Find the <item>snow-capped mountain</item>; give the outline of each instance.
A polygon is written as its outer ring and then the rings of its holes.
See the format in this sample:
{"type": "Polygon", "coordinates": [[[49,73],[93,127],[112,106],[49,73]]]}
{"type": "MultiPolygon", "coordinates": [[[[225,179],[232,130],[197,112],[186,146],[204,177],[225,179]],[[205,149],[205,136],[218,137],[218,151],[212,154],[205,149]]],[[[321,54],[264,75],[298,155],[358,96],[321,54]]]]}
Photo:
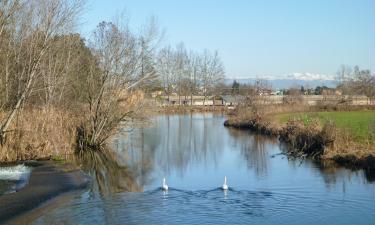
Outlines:
{"type": "Polygon", "coordinates": [[[312,80],[322,80],[333,81],[335,76],[326,74],[308,73],[292,73],[292,74],[285,75],[287,79],[302,80],[307,80],[305,81],[312,80]]]}
{"type": "Polygon", "coordinates": [[[234,80],[235,80],[241,84],[251,84],[260,79],[267,80],[273,89],[281,89],[293,87],[298,87],[303,86],[306,88],[314,88],[318,86],[334,87],[337,85],[333,75],[324,74],[308,73],[292,73],[284,75],[276,76],[267,76],[267,75],[248,78],[237,78],[239,79],[231,78],[225,79],[225,84],[232,84],[234,80]]]}

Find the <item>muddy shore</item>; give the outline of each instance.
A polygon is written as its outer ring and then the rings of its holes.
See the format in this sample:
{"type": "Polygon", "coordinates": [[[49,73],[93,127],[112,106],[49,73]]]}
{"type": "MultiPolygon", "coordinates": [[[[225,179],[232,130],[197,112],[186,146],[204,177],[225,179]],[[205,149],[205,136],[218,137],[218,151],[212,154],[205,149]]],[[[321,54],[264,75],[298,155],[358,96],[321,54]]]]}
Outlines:
{"type": "Polygon", "coordinates": [[[72,191],[85,189],[88,185],[90,181],[89,177],[80,170],[64,164],[57,164],[52,161],[39,161],[37,162],[29,162],[24,164],[33,167],[28,183],[25,187],[16,192],[0,196],[0,224],[8,222],[12,219],[40,206],[44,203],[62,194],[72,191]]]}

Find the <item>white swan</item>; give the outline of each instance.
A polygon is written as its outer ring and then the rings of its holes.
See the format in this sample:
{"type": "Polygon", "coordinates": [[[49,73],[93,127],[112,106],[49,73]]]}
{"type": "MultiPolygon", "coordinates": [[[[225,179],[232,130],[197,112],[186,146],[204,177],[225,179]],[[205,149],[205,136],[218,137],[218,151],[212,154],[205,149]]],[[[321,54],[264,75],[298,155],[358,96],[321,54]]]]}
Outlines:
{"type": "Polygon", "coordinates": [[[167,179],[163,178],[162,190],[167,191],[168,189],[168,185],[166,184],[166,180],[167,179]]]}
{"type": "Polygon", "coordinates": [[[225,175],[224,179],[224,183],[222,187],[223,190],[228,190],[227,179],[225,175]]]}

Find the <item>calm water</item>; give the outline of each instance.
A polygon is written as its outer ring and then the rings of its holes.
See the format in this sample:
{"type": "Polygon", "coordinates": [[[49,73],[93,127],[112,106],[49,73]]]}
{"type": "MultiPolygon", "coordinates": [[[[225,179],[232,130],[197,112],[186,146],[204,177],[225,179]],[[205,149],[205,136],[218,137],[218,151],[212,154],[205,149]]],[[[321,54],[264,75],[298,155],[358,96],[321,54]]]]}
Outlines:
{"type": "Polygon", "coordinates": [[[72,199],[59,205],[35,219],[31,224],[289,224],[375,224],[375,184],[372,177],[362,171],[353,172],[348,170],[319,165],[309,161],[291,160],[282,155],[279,142],[275,139],[254,135],[249,132],[223,128],[224,117],[204,113],[195,115],[165,116],[154,118],[151,125],[144,129],[125,130],[116,137],[113,143],[114,154],[101,155],[97,154],[86,155],[80,159],[86,170],[94,179],[91,188],[83,193],[76,194],[72,199]],[[160,190],[163,176],[167,179],[170,189],[167,193],[160,190]],[[225,192],[219,189],[223,182],[224,176],[228,177],[229,191],[225,192]]]}

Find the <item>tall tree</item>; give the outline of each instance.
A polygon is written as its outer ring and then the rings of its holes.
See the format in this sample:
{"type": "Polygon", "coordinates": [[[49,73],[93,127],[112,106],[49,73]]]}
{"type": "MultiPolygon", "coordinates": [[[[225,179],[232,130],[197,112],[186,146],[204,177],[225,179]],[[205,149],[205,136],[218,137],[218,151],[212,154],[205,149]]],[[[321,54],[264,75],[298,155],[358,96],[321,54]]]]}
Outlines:
{"type": "MultiPolygon", "coordinates": [[[[0,123],[0,144],[5,143],[6,134],[16,114],[21,108],[22,105],[33,90],[35,82],[41,75],[40,68],[41,64],[53,42],[52,40],[55,35],[69,32],[73,27],[75,19],[81,8],[82,2],[78,0],[73,0],[69,1],[59,0],[52,1],[46,0],[30,0],[28,1],[6,1],[5,4],[16,7],[9,7],[10,13],[2,13],[2,19],[0,30],[0,35],[7,33],[9,37],[7,43],[11,52],[6,52],[7,58],[5,68],[9,68],[13,66],[12,70],[13,76],[13,83],[17,88],[17,93],[13,101],[10,105],[10,110],[8,114],[0,123]]],[[[7,86],[10,82],[8,69],[5,81],[7,86]]]]}

